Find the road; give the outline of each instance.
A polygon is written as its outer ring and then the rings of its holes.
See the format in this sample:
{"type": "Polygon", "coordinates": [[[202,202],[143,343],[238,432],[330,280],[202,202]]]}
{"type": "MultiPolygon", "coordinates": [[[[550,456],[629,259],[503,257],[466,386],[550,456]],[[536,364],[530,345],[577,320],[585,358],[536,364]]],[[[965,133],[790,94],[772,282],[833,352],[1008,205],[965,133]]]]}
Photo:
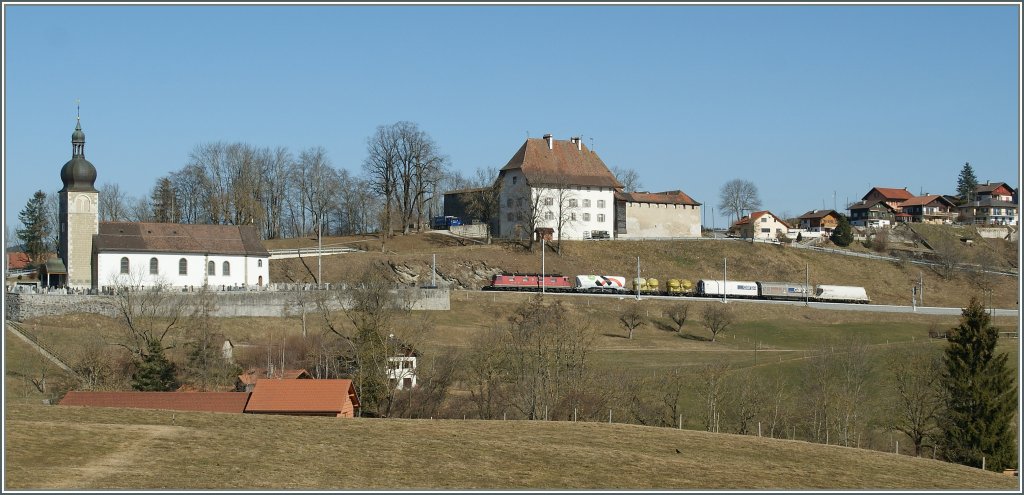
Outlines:
{"type": "MultiPolygon", "coordinates": [[[[837,311],[851,311],[893,313],[905,313],[935,315],[961,315],[963,308],[934,307],[921,307],[889,305],[832,303],[793,301],[761,300],[743,299],[726,299],[726,304],[775,304],[780,305],[807,306],[813,309],[817,309],[837,311]]],[[[557,293],[547,293],[553,296],[580,297],[595,297],[625,299],[634,299],[636,295],[613,294],[557,293]]],[[[650,300],[682,300],[697,301],[722,300],[719,298],[664,296],[641,295],[641,299],[650,300]]],[[[992,309],[993,316],[1007,316],[1016,317],[1020,312],[1016,309],[992,309]]],[[[498,291],[480,291],[494,293],[511,293],[498,291]]],[[[514,293],[525,294],[522,292],[510,292],[514,293]]]]}

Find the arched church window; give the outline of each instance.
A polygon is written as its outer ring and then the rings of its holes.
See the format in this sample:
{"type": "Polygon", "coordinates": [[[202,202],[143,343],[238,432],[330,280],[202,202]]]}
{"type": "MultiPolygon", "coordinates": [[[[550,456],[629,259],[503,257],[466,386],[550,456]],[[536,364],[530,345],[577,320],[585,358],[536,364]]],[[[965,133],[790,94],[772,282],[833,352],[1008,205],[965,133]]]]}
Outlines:
{"type": "Polygon", "coordinates": [[[208,266],[208,275],[215,275],[215,264],[213,261],[209,261],[208,266]]]}
{"type": "Polygon", "coordinates": [[[179,261],[179,275],[187,275],[187,262],[186,258],[181,258],[179,261]]]}
{"type": "Polygon", "coordinates": [[[231,275],[230,274],[230,265],[228,261],[224,261],[222,267],[222,275],[227,276],[231,275]]]}
{"type": "Polygon", "coordinates": [[[149,268],[149,270],[151,275],[157,275],[158,273],[158,262],[157,258],[154,257],[150,259],[149,268]]]}
{"type": "Polygon", "coordinates": [[[262,267],[263,266],[262,259],[258,259],[260,260],[257,260],[257,265],[258,267],[262,267]]]}
{"type": "Polygon", "coordinates": [[[122,257],[120,261],[120,273],[123,274],[129,274],[129,259],[126,257],[122,257]]]}

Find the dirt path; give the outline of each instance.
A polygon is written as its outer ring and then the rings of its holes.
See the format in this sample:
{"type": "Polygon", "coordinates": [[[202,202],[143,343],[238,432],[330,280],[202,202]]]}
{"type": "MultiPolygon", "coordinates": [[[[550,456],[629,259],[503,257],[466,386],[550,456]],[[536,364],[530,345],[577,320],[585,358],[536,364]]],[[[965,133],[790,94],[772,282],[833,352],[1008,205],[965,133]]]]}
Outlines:
{"type": "MultiPolygon", "coordinates": [[[[146,451],[152,448],[156,441],[181,434],[186,428],[177,426],[163,425],[108,425],[88,424],[89,428],[95,432],[96,426],[107,426],[120,432],[127,441],[109,453],[92,459],[83,465],[75,466],[65,466],[66,476],[58,476],[50,477],[54,482],[34,488],[43,489],[97,489],[110,488],[110,484],[104,484],[103,480],[111,476],[122,476],[142,459],[146,458],[146,451]]],[[[63,428],[68,428],[68,424],[56,424],[63,428]]]]}

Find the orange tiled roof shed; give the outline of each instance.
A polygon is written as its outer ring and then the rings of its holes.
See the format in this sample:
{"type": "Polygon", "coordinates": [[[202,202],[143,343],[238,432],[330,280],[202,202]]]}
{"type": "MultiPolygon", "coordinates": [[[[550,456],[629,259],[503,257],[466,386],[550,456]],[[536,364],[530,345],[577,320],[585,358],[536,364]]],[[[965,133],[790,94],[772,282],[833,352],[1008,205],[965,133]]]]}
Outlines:
{"type": "Polygon", "coordinates": [[[59,403],[63,406],[76,406],[151,409],[186,411],[237,413],[243,413],[250,394],[246,392],[141,392],[137,391],[121,392],[69,391],[59,403]]]}
{"type": "Polygon", "coordinates": [[[351,379],[298,380],[258,379],[245,408],[245,413],[266,414],[316,415],[344,417],[353,417],[359,405],[351,379]]]}

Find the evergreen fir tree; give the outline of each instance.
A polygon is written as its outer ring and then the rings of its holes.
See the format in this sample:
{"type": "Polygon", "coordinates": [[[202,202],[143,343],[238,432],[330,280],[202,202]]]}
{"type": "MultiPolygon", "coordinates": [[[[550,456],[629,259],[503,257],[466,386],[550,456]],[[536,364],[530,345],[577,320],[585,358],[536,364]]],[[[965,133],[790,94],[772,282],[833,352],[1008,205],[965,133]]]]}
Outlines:
{"type": "Polygon", "coordinates": [[[180,385],[176,377],[176,365],[167,359],[162,344],[156,340],[150,340],[140,362],[136,362],[138,368],[132,376],[132,386],[135,390],[144,391],[175,391],[180,385]]]}
{"type": "Polygon", "coordinates": [[[33,265],[39,265],[43,263],[48,252],[48,246],[47,239],[50,234],[50,217],[47,204],[47,195],[42,190],[38,190],[28,202],[25,207],[19,214],[19,219],[24,227],[17,230],[17,234],[23,243],[26,255],[30,258],[33,265]]]}
{"type": "Polygon", "coordinates": [[[998,330],[990,324],[990,317],[976,297],[972,297],[968,307],[963,310],[960,325],[950,332],[944,358],[945,368],[942,379],[947,412],[942,422],[945,458],[949,461],[980,468],[984,456],[986,469],[999,471],[1017,465],[1014,424],[1016,391],[1005,353],[995,355],[995,349],[998,338],[998,330]]]}
{"type": "Polygon", "coordinates": [[[177,222],[180,216],[179,213],[178,201],[176,201],[175,192],[171,181],[168,177],[164,177],[158,180],[151,195],[151,204],[154,221],[162,223],[172,223],[177,222]]]}
{"type": "Polygon", "coordinates": [[[969,202],[974,200],[975,189],[978,185],[978,181],[969,162],[966,162],[959,175],[957,183],[957,190],[958,194],[963,201],[969,202]]]}
{"type": "Polygon", "coordinates": [[[853,241],[853,235],[852,228],[846,216],[841,214],[840,213],[837,226],[833,231],[830,238],[832,242],[838,246],[843,247],[849,246],[853,241]]]}

